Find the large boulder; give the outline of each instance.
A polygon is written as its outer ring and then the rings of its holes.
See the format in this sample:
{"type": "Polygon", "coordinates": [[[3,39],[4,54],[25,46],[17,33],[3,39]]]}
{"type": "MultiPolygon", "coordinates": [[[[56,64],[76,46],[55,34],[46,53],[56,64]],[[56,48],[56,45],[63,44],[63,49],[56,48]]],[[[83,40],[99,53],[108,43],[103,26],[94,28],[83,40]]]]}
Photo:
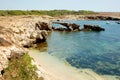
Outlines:
{"type": "Polygon", "coordinates": [[[99,25],[89,25],[85,24],[83,30],[84,31],[104,31],[105,29],[100,27],[99,25]]]}
{"type": "Polygon", "coordinates": [[[37,27],[41,30],[52,30],[52,28],[49,24],[45,22],[40,22],[40,21],[36,23],[35,24],[36,29],[37,27]]]}

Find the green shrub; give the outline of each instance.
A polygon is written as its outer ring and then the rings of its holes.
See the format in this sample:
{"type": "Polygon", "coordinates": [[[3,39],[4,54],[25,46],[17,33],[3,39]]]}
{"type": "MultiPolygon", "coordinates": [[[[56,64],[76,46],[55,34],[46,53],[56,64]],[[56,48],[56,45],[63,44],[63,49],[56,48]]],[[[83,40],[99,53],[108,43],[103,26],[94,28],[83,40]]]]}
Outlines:
{"type": "Polygon", "coordinates": [[[3,75],[4,79],[7,80],[38,80],[37,74],[36,71],[37,70],[36,66],[31,64],[32,59],[31,58],[28,54],[26,54],[21,57],[17,59],[18,58],[12,58],[9,62],[8,68],[4,70],[6,71],[4,71],[5,73],[3,75]]]}

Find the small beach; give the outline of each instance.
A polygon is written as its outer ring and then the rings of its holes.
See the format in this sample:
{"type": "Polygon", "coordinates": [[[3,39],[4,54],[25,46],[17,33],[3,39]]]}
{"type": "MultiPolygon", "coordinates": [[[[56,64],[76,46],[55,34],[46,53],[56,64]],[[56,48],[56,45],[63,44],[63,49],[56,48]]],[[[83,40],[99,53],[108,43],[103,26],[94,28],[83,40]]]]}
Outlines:
{"type": "Polygon", "coordinates": [[[107,76],[102,76],[97,74],[91,70],[89,69],[77,69],[72,67],[67,63],[63,61],[58,60],[56,57],[50,55],[45,52],[41,52],[38,50],[31,49],[29,53],[29,54],[33,59],[38,66],[39,66],[39,70],[43,72],[40,73],[40,75],[46,79],[44,80],[89,80],[87,79],[92,80],[118,80],[120,79],[116,79],[115,76],[109,76],[105,75],[107,76]]]}

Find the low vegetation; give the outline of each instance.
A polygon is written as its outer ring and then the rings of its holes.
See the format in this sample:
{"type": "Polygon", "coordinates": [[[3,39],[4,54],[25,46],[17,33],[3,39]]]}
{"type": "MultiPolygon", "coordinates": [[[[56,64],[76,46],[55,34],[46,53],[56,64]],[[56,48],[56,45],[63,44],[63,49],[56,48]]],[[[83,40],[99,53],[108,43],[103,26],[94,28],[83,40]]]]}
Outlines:
{"type": "Polygon", "coordinates": [[[5,16],[18,15],[44,15],[55,16],[68,15],[84,15],[89,14],[93,14],[96,12],[84,10],[75,11],[73,10],[0,10],[0,16],[5,16]]]}
{"type": "Polygon", "coordinates": [[[22,57],[16,58],[11,58],[11,61],[10,59],[8,68],[4,70],[4,72],[3,76],[5,80],[38,80],[37,73],[36,72],[36,68],[37,70],[36,66],[32,65],[31,62],[32,61],[31,57],[27,54],[23,55],[22,57]]]}

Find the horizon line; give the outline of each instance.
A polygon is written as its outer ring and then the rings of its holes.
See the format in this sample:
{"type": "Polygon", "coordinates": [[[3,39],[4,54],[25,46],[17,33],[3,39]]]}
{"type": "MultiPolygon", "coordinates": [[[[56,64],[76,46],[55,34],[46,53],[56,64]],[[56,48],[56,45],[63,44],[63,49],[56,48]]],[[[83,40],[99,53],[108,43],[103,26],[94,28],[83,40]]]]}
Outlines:
{"type": "Polygon", "coordinates": [[[88,10],[82,10],[84,9],[80,10],[76,10],[66,9],[0,9],[1,10],[14,10],[12,11],[16,10],[27,11],[37,10],[35,11],[47,11],[58,10],[62,10],[75,11],[83,11],[81,10],[86,11],[101,12],[120,12],[120,11],[100,11],[88,10]]]}

